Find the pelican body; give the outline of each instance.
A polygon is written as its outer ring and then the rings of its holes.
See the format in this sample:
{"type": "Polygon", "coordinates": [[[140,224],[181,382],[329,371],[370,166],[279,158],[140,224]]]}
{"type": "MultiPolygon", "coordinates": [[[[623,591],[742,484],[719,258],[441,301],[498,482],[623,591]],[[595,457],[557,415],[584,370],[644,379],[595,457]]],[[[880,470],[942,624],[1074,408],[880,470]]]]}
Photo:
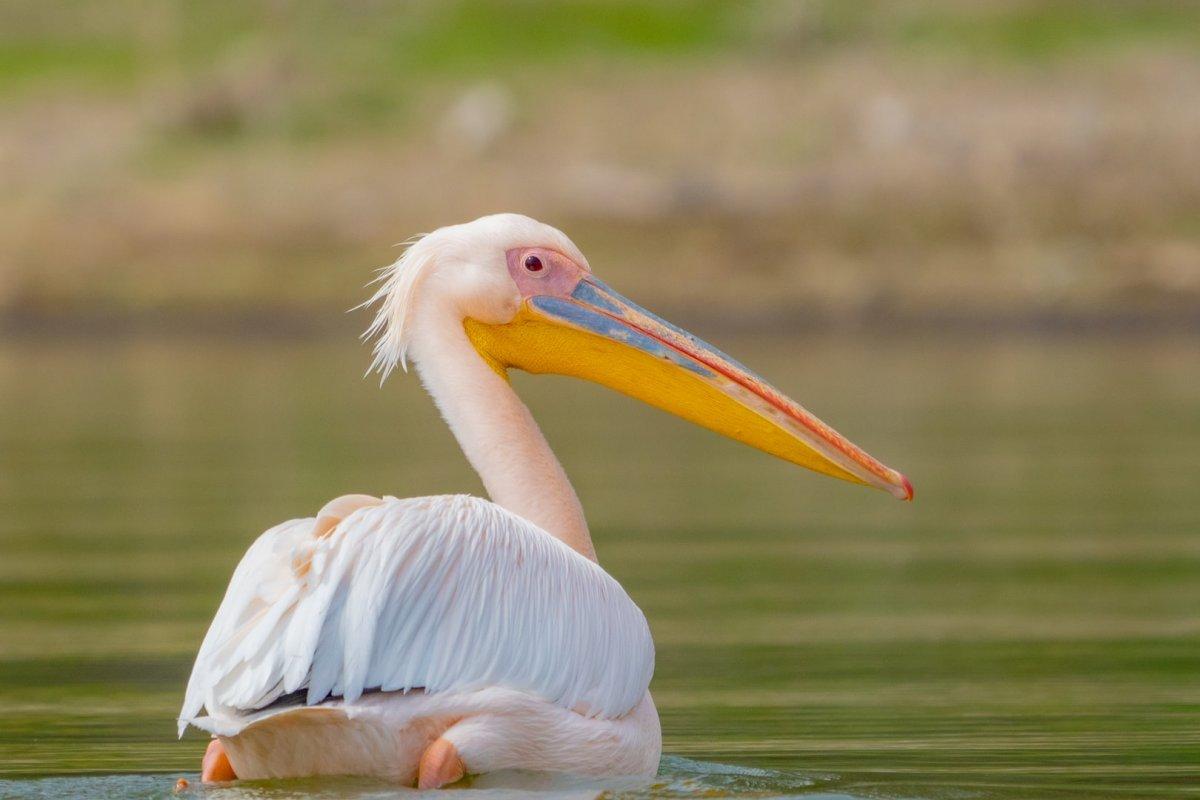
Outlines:
{"type": "Polygon", "coordinates": [[[374,340],[374,368],[384,376],[411,361],[490,495],[410,498],[347,495],[331,501],[313,517],[287,521],[263,533],[243,557],[198,653],[179,718],[180,736],[189,724],[213,734],[201,771],[204,781],[321,775],[368,775],[427,788],[451,784],[466,775],[515,768],[596,776],[653,775],[662,749],[659,719],[648,690],[655,652],[646,618],[616,580],[600,568],[579,500],[535,422],[508,382],[509,369],[569,375],[597,382],[800,466],[912,499],[912,487],[904,476],[877,461],[736,361],[621,296],[595,277],[582,253],[562,232],[521,215],[500,214],[440,229],[417,240],[385,272],[371,301],[378,309],[366,336],[374,340]]]}

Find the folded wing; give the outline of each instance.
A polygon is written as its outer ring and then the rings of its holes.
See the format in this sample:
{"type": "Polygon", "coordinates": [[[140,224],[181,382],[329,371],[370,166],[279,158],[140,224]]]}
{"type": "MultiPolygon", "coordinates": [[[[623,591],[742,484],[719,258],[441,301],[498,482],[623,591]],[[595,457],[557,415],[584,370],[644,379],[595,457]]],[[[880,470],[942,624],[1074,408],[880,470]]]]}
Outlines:
{"type": "Polygon", "coordinates": [[[259,709],[300,690],[310,706],[332,696],[354,701],[365,691],[464,691],[495,685],[524,690],[591,716],[618,717],[635,707],[647,689],[655,662],[647,621],[619,584],[598,566],[534,525],[487,501],[464,495],[395,500],[357,509],[329,531],[312,518],[289,521],[264,532],[242,559],[196,658],[179,721],[180,734],[205,706],[212,715],[239,715],[259,709]]]}

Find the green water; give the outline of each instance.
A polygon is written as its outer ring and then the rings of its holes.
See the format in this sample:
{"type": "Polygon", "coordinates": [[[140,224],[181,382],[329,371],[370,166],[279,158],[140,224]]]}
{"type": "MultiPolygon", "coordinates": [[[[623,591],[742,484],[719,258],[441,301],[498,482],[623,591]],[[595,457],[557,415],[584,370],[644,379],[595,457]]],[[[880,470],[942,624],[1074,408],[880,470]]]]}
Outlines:
{"type": "MultiPolygon", "coordinates": [[[[654,690],[669,756],[657,782],[602,784],[616,794],[690,796],[735,794],[975,798],[1200,796],[1200,344],[1195,341],[909,341],[747,340],[712,338],[914,481],[918,501],[912,505],[798,470],[590,385],[522,375],[517,381],[577,485],[591,520],[602,562],[646,611],[659,647],[654,690]]],[[[368,355],[354,344],[168,342],[0,344],[0,797],[166,797],[179,773],[194,776],[205,741],[194,733],[176,742],[173,723],[193,653],[239,555],[258,532],[283,518],[311,514],[327,499],[346,492],[407,495],[480,490],[414,378],[399,377],[382,390],[360,377],[368,355]]],[[[206,792],[213,797],[387,796],[380,784],[336,781],[288,783],[206,792]]],[[[517,794],[540,783],[530,776],[498,776],[476,785],[517,794]]],[[[597,784],[558,782],[546,789],[596,795],[597,784]]]]}

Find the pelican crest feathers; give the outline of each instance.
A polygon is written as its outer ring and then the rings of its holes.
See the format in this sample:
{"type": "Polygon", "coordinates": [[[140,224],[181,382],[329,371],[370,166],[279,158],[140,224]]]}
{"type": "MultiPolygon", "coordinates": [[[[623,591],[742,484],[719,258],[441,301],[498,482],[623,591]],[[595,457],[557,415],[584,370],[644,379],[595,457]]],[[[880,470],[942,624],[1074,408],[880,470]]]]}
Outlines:
{"type": "Polygon", "coordinates": [[[366,308],[379,304],[375,317],[362,336],[363,341],[374,339],[373,360],[366,373],[379,372],[381,385],[398,364],[407,373],[408,365],[406,355],[411,333],[411,313],[419,278],[434,261],[432,248],[419,246],[429,234],[420,234],[403,243],[406,250],[395,262],[379,270],[379,276],[368,285],[379,285],[370,298],[355,308],[366,308]]]}

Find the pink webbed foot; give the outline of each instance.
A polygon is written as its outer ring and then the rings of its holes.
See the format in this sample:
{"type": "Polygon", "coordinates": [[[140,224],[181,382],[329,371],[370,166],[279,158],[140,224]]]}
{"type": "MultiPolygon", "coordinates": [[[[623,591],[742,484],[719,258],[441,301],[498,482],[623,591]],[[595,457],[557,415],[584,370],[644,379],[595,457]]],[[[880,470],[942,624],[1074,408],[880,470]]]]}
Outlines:
{"type": "Polygon", "coordinates": [[[454,745],[444,738],[439,738],[426,749],[420,760],[418,770],[418,789],[435,789],[456,782],[464,776],[465,771],[463,763],[454,745]]]}
{"type": "Polygon", "coordinates": [[[202,763],[201,779],[203,783],[226,782],[236,780],[237,776],[232,767],[224,748],[219,739],[212,739],[207,748],[202,763]]]}

